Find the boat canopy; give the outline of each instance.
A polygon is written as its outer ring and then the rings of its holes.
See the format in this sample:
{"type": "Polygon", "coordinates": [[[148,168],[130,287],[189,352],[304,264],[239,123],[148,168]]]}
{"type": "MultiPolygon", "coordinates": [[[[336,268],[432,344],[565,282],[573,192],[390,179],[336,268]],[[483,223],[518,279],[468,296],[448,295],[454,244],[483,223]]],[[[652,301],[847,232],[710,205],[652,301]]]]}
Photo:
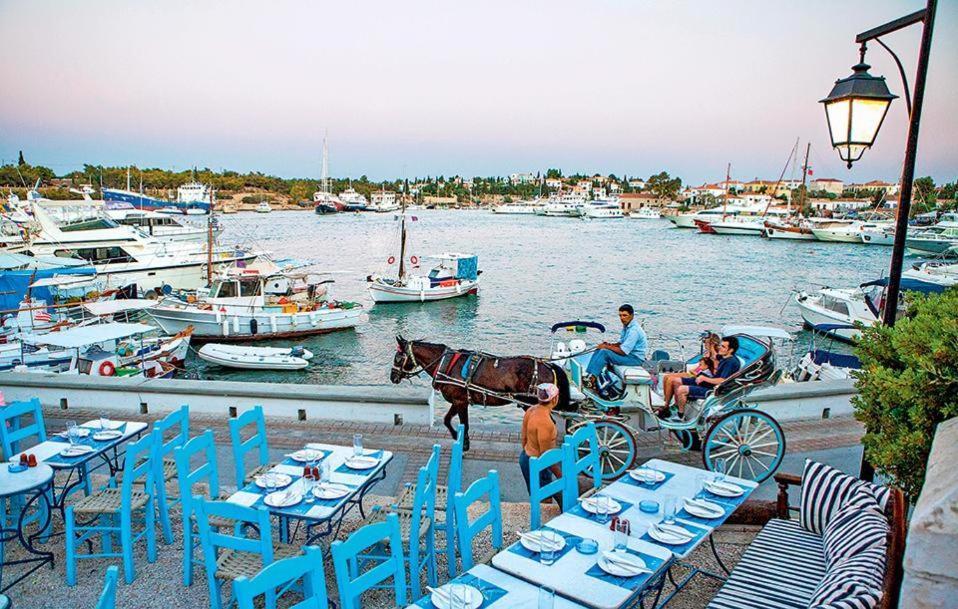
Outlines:
{"type": "Polygon", "coordinates": [[[14,253],[0,253],[0,270],[37,269],[44,269],[89,266],[89,262],[85,260],[65,258],[53,256],[32,256],[14,253]]]}
{"type": "Polygon", "coordinates": [[[478,260],[477,256],[459,258],[457,262],[457,270],[456,279],[474,281],[478,278],[478,260]]]}
{"type": "Polygon", "coordinates": [[[607,330],[602,323],[587,321],[568,321],[566,322],[558,322],[551,327],[551,332],[554,333],[558,330],[564,328],[574,330],[589,328],[595,329],[603,333],[607,330]]]}
{"type": "Polygon", "coordinates": [[[794,337],[786,330],[779,328],[767,326],[749,325],[726,325],[721,328],[721,332],[722,336],[726,336],[738,334],[744,334],[762,338],[790,340],[794,337]]]}
{"type": "MultiPolygon", "coordinates": [[[[940,293],[946,290],[946,286],[911,278],[902,277],[900,281],[900,289],[903,291],[911,291],[923,293],[940,293]]],[[[879,279],[861,284],[862,288],[873,286],[887,287],[888,283],[888,277],[884,277],[879,279]]]]}
{"type": "Polygon", "coordinates": [[[102,342],[121,339],[157,331],[154,326],[136,323],[110,323],[84,326],[38,335],[26,335],[22,337],[23,342],[30,344],[55,346],[63,348],[78,348],[102,342]]]}
{"type": "MultiPolygon", "coordinates": [[[[31,284],[45,278],[67,275],[82,275],[92,278],[96,273],[96,269],[85,260],[80,261],[63,258],[54,258],[60,264],[54,265],[45,261],[50,258],[34,258],[27,256],[21,257],[33,260],[37,266],[29,267],[18,266],[4,269],[0,263],[0,310],[8,311],[18,309],[29,289],[32,301],[50,301],[51,293],[48,286],[35,288],[30,288],[31,284]]],[[[11,256],[21,256],[16,254],[0,254],[0,259],[5,258],[8,264],[12,260],[11,256]]]]}
{"type": "Polygon", "coordinates": [[[156,301],[148,299],[116,299],[118,300],[100,301],[91,302],[83,304],[83,308],[91,314],[97,316],[110,315],[125,312],[144,310],[152,307],[156,305],[156,301]]]}
{"type": "Polygon", "coordinates": [[[92,282],[97,280],[96,275],[55,275],[53,276],[40,279],[29,285],[30,289],[45,287],[65,287],[92,282]]]}

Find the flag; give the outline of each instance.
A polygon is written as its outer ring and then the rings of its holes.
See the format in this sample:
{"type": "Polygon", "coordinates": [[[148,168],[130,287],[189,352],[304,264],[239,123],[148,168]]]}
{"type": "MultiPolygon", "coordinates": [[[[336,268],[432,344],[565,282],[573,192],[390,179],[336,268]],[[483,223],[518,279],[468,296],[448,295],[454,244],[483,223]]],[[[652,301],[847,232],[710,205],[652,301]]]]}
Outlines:
{"type": "Polygon", "coordinates": [[[46,310],[34,311],[34,322],[48,323],[52,320],[51,316],[46,310]]]}
{"type": "Polygon", "coordinates": [[[411,216],[411,221],[418,221],[418,217],[416,216],[411,216]]]}
{"type": "Polygon", "coordinates": [[[807,167],[807,171],[808,175],[814,175],[814,172],[811,167],[807,167]]]}

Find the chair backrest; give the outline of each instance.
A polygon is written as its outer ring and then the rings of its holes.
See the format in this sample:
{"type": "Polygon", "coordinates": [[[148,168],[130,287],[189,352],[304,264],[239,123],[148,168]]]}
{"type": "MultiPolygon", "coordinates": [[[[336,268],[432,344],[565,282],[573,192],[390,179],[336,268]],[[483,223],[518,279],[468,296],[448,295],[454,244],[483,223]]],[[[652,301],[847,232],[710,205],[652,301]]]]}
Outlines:
{"type": "Polygon", "coordinates": [[[154,445],[155,466],[159,468],[158,471],[162,472],[162,459],[171,454],[175,449],[184,445],[189,439],[189,408],[186,404],[161,419],[154,423],[152,432],[158,436],[154,445]],[[168,434],[172,429],[172,435],[168,434]]]}
{"type": "Polygon", "coordinates": [[[529,466],[530,474],[530,525],[533,531],[541,526],[541,508],[540,503],[544,500],[557,494],[561,496],[564,510],[568,506],[565,502],[564,478],[556,478],[544,486],[540,486],[540,473],[554,465],[561,464],[563,460],[563,452],[559,447],[547,451],[538,457],[531,458],[529,466]]]}
{"type": "Polygon", "coordinates": [[[236,481],[237,487],[242,488],[246,473],[245,464],[245,458],[247,453],[257,449],[257,465],[263,465],[267,463],[269,458],[265,420],[262,407],[257,405],[245,411],[235,418],[229,421],[229,428],[236,473],[236,481]],[[256,427],[251,436],[244,441],[242,436],[245,427],[256,427]]]}
{"type": "Polygon", "coordinates": [[[197,494],[193,488],[198,484],[206,483],[208,490],[208,499],[216,499],[219,495],[219,485],[217,461],[217,454],[214,435],[211,430],[207,430],[174,450],[174,456],[177,467],[177,476],[182,504],[184,523],[188,522],[195,509],[193,505],[193,497],[197,494]],[[193,459],[199,455],[200,464],[193,470],[193,459]]]}
{"type": "Polygon", "coordinates": [[[447,519],[453,512],[453,498],[455,493],[461,491],[462,479],[463,445],[464,447],[465,430],[464,425],[460,424],[457,427],[456,441],[452,444],[449,469],[447,480],[447,498],[446,509],[447,519]]]}
{"type": "Polygon", "coordinates": [[[426,465],[420,468],[417,479],[416,492],[414,498],[412,511],[413,517],[410,524],[410,540],[418,540],[421,523],[421,517],[425,516],[431,523],[434,517],[436,497],[436,491],[438,483],[438,473],[441,448],[440,444],[435,444],[426,465]]]}
{"type": "Polygon", "coordinates": [[[97,603],[95,609],[114,609],[117,584],[119,572],[118,566],[113,565],[107,568],[105,579],[104,587],[97,603]]]}
{"type": "Polygon", "coordinates": [[[490,470],[487,476],[474,481],[465,492],[456,492],[454,498],[456,525],[461,559],[464,571],[471,569],[474,563],[472,555],[472,542],[475,536],[487,527],[491,528],[492,546],[497,550],[502,548],[502,521],[499,476],[497,470],[490,470]],[[468,514],[469,506],[479,501],[488,501],[490,509],[470,522],[468,514]]]}
{"type": "Polygon", "coordinates": [[[578,476],[586,471],[593,479],[593,488],[600,488],[602,480],[602,474],[596,429],[593,421],[579,427],[572,435],[567,435],[562,446],[563,456],[562,470],[564,483],[563,506],[572,506],[579,498],[578,476]]]}
{"type": "Polygon", "coordinates": [[[406,604],[406,579],[399,519],[396,514],[389,514],[384,521],[366,525],[356,531],[345,541],[333,541],[331,549],[337,581],[337,588],[342,609],[361,609],[361,596],[366,591],[392,577],[396,604],[402,606],[406,604]],[[373,567],[361,573],[354,580],[351,574],[359,571],[359,563],[357,557],[371,547],[382,542],[385,538],[389,539],[389,558],[375,563],[373,567]]]}
{"type": "Polygon", "coordinates": [[[41,404],[39,398],[33,398],[29,401],[11,402],[0,408],[0,445],[5,461],[20,451],[20,441],[34,437],[36,444],[47,440],[41,404]],[[33,421],[25,421],[25,417],[30,417],[33,421]]]}
{"type": "Polygon", "coordinates": [[[256,598],[263,596],[269,599],[272,593],[278,598],[295,583],[302,579],[302,601],[287,606],[287,609],[327,609],[329,605],[327,595],[322,550],[315,546],[306,546],[304,555],[280,560],[266,567],[252,578],[240,577],[233,582],[233,593],[237,601],[238,609],[256,609],[256,598]]]}
{"type": "MultiPolygon", "coordinates": [[[[273,563],[273,546],[269,511],[223,501],[210,501],[194,495],[193,504],[200,535],[200,539],[206,565],[215,565],[219,548],[228,549],[260,555],[264,567],[273,563]],[[208,522],[213,516],[235,521],[239,526],[218,531],[213,529],[208,522]],[[259,531],[258,539],[239,535],[235,531],[246,531],[252,527],[241,525],[251,525],[259,531]]],[[[208,569],[208,578],[214,570],[208,569]]]]}
{"type": "Polygon", "coordinates": [[[127,445],[123,470],[123,476],[121,484],[121,502],[129,506],[136,481],[142,480],[147,493],[152,494],[154,479],[154,470],[151,457],[155,441],[155,435],[151,433],[127,445]]]}

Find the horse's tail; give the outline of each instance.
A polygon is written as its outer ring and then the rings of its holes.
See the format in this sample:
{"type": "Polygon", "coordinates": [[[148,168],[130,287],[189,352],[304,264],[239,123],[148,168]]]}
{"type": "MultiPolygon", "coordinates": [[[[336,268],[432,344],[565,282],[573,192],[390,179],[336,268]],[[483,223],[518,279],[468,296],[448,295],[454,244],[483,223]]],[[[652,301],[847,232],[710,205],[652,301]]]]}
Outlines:
{"type": "Polygon", "coordinates": [[[547,365],[554,374],[555,378],[555,383],[559,391],[559,400],[555,410],[560,411],[570,411],[575,410],[571,403],[569,380],[564,369],[556,363],[547,363],[547,365]]]}

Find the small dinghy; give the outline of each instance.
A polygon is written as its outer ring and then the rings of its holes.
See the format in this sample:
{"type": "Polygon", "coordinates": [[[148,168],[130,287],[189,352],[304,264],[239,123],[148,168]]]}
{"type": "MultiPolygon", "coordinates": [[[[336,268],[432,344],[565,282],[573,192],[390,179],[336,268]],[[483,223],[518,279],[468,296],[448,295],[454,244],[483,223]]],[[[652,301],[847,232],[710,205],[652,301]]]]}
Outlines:
{"type": "Polygon", "coordinates": [[[297,370],[308,366],[313,353],[300,346],[289,348],[252,347],[212,343],[208,343],[198,350],[198,356],[205,361],[226,367],[246,369],[297,370]]]}

